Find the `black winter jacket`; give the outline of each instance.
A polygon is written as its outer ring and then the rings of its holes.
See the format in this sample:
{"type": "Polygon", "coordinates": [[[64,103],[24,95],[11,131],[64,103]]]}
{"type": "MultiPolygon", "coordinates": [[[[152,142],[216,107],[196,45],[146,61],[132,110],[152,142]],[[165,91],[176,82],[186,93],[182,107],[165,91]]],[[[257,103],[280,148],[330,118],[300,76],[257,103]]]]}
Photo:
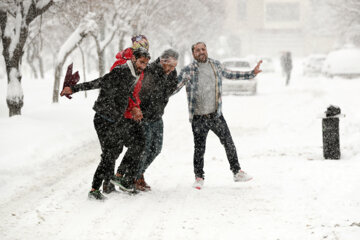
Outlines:
{"type": "Polygon", "coordinates": [[[110,72],[99,78],[92,81],[74,85],[71,88],[74,93],[80,91],[95,89],[100,88],[99,96],[95,102],[93,108],[96,112],[109,120],[116,121],[122,119],[124,113],[128,105],[128,100],[132,93],[135,83],[136,78],[132,75],[130,70],[127,64],[119,65],[110,72]]]}
{"type": "Polygon", "coordinates": [[[142,82],[142,86],[141,90],[139,94],[141,101],[140,107],[143,113],[144,121],[156,121],[161,119],[164,113],[164,110],[169,100],[169,98],[173,93],[177,86],[177,74],[176,70],[173,71],[168,75],[165,74],[161,65],[160,64],[160,58],[148,65],[144,73],[144,78],[142,82]]]}

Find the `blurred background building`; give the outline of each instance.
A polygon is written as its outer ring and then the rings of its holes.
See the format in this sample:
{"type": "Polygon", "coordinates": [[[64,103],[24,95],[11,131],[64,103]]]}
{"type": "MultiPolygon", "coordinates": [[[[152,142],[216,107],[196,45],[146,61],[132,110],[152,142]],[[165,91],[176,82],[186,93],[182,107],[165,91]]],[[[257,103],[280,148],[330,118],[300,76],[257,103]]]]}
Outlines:
{"type": "Polygon", "coordinates": [[[307,0],[225,0],[225,7],[224,32],[225,36],[223,40],[235,48],[226,50],[221,54],[226,55],[232,54],[239,56],[255,55],[262,56],[277,56],[284,51],[291,51],[294,56],[301,57],[316,53],[326,53],[332,49],[336,43],[336,39],[331,33],[322,31],[317,31],[317,18],[322,18],[315,13],[317,6],[317,1],[307,0]]]}

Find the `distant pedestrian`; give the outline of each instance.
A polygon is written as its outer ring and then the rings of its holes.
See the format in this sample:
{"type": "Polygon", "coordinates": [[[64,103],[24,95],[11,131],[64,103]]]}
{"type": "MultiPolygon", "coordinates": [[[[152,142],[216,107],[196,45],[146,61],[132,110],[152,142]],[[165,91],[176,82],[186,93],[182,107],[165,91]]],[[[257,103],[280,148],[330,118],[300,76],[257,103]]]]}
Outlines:
{"type": "Polygon", "coordinates": [[[287,51],[285,53],[284,51],[281,57],[281,68],[282,66],[283,75],[285,75],[286,81],[286,85],[289,85],[290,80],[291,76],[291,72],[293,67],[292,62],[291,52],[287,51]]]}

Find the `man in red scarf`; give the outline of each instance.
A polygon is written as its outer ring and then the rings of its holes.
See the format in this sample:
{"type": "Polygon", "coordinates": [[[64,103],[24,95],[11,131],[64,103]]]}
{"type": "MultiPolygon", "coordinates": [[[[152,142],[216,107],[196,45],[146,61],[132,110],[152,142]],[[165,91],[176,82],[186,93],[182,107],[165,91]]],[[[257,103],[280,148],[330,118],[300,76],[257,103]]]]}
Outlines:
{"type": "MultiPolygon", "coordinates": [[[[132,58],[134,50],[139,48],[142,47],[148,50],[149,50],[149,43],[145,35],[136,35],[131,38],[132,43],[132,47],[127,48],[116,55],[117,60],[115,61],[110,70],[111,71],[112,70],[117,66],[124,64],[129,60],[132,58]]],[[[124,117],[128,119],[133,119],[136,121],[140,121],[142,117],[142,114],[140,108],[140,103],[139,92],[140,92],[144,75],[145,74],[141,73],[140,77],[134,89],[133,93],[133,97],[130,97],[128,107],[125,112],[124,117]]]]}
{"type": "MultiPolygon", "coordinates": [[[[138,80],[133,90],[132,96],[129,97],[128,106],[124,114],[124,118],[130,120],[134,120],[139,123],[143,117],[143,115],[140,106],[141,101],[139,97],[139,93],[141,89],[142,85],[142,81],[144,77],[144,72],[141,72],[138,80]]],[[[132,37],[132,47],[126,49],[120,52],[116,55],[117,60],[115,61],[110,70],[111,72],[115,68],[120,66],[124,64],[133,57],[133,52],[137,49],[142,48],[149,49],[149,43],[147,39],[144,35],[137,35],[132,37]]],[[[103,192],[109,193],[115,190],[114,184],[110,183],[110,179],[105,178],[103,185],[103,192]]],[[[128,162],[128,158],[124,157],[121,162],[126,165],[132,164],[128,162]]]]}

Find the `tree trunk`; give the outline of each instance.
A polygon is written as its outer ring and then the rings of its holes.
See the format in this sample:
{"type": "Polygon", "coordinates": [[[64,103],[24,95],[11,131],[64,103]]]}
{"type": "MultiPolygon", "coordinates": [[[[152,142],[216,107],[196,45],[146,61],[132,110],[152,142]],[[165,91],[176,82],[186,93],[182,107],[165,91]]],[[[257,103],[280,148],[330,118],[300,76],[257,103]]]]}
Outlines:
{"type": "Polygon", "coordinates": [[[98,63],[99,77],[103,76],[105,72],[105,61],[104,52],[104,48],[102,49],[99,47],[101,46],[100,43],[101,42],[105,39],[105,29],[106,25],[105,20],[103,15],[101,15],[99,23],[99,27],[100,31],[99,30],[100,39],[98,40],[101,40],[97,42],[98,63]]]}
{"type": "Polygon", "coordinates": [[[103,76],[105,72],[105,63],[104,54],[104,50],[101,50],[97,52],[98,54],[98,63],[99,77],[103,76]]]}
{"type": "Polygon", "coordinates": [[[7,104],[9,111],[9,117],[11,117],[17,115],[21,115],[21,107],[22,109],[24,103],[23,98],[24,98],[22,89],[21,84],[21,76],[18,68],[13,67],[9,70],[7,70],[8,74],[8,84],[7,99],[6,97],[7,104]]]}
{"type": "Polygon", "coordinates": [[[119,42],[119,47],[118,51],[120,51],[124,50],[125,46],[125,38],[124,40],[125,33],[123,32],[120,33],[119,42]]]}
{"type": "Polygon", "coordinates": [[[36,69],[34,65],[34,60],[35,56],[34,52],[35,50],[31,48],[33,47],[28,46],[26,59],[28,64],[30,67],[33,73],[35,79],[39,78],[38,77],[38,75],[36,69]]]}
{"type": "Polygon", "coordinates": [[[92,36],[94,40],[96,45],[96,49],[98,60],[98,69],[99,77],[103,76],[105,71],[104,56],[104,49],[101,49],[101,45],[100,40],[96,37],[98,36],[93,35],[92,36]]]}
{"type": "MultiPolygon", "coordinates": [[[[21,59],[23,55],[23,49],[26,39],[28,35],[28,28],[24,27],[20,29],[20,36],[15,48],[11,53],[10,50],[11,41],[15,41],[9,38],[3,34],[2,36],[3,50],[3,55],[5,60],[8,82],[7,101],[7,105],[9,109],[9,117],[16,115],[21,115],[21,109],[24,103],[23,101],[24,97],[21,85],[21,73],[20,71],[21,59]]],[[[4,31],[5,27],[1,25],[2,31],[4,31]]]]}
{"type": "Polygon", "coordinates": [[[63,62],[57,65],[55,71],[55,77],[53,91],[53,103],[57,103],[59,100],[59,87],[60,83],[61,71],[63,66],[64,60],[63,62]]]}
{"type": "MultiPolygon", "coordinates": [[[[83,72],[83,82],[86,82],[86,68],[85,55],[83,50],[80,45],[77,45],[81,53],[82,58],[83,72]]],[[[85,97],[86,99],[87,97],[87,91],[84,91],[85,97]]]]}
{"type": "Polygon", "coordinates": [[[10,64],[6,66],[8,82],[7,95],[7,99],[6,97],[7,104],[9,111],[9,117],[11,117],[15,115],[21,115],[21,107],[22,109],[24,103],[23,98],[24,98],[21,83],[21,78],[22,78],[19,70],[20,66],[20,56],[16,57],[12,59],[14,60],[10,66],[10,64]],[[12,65],[14,64],[15,66],[12,65]]]}
{"type": "Polygon", "coordinates": [[[41,79],[45,78],[44,77],[44,69],[42,57],[41,58],[40,54],[36,57],[38,60],[40,75],[41,79]]]}
{"type": "MultiPolygon", "coordinates": [[[[55,72],[55,76],[53,90],[53,103],[58,103],[60,91],[59,90],[60,86],[60,82],[61,74],[63,66],[64,65],[67,58],[73,51],[76,47],[76,45],[74,45],[65,55],[61,62],[56,65],[55,72]]],[[[81,42],[82,38],[81,39],[77,44],[78,44],[81,42]]]]}

